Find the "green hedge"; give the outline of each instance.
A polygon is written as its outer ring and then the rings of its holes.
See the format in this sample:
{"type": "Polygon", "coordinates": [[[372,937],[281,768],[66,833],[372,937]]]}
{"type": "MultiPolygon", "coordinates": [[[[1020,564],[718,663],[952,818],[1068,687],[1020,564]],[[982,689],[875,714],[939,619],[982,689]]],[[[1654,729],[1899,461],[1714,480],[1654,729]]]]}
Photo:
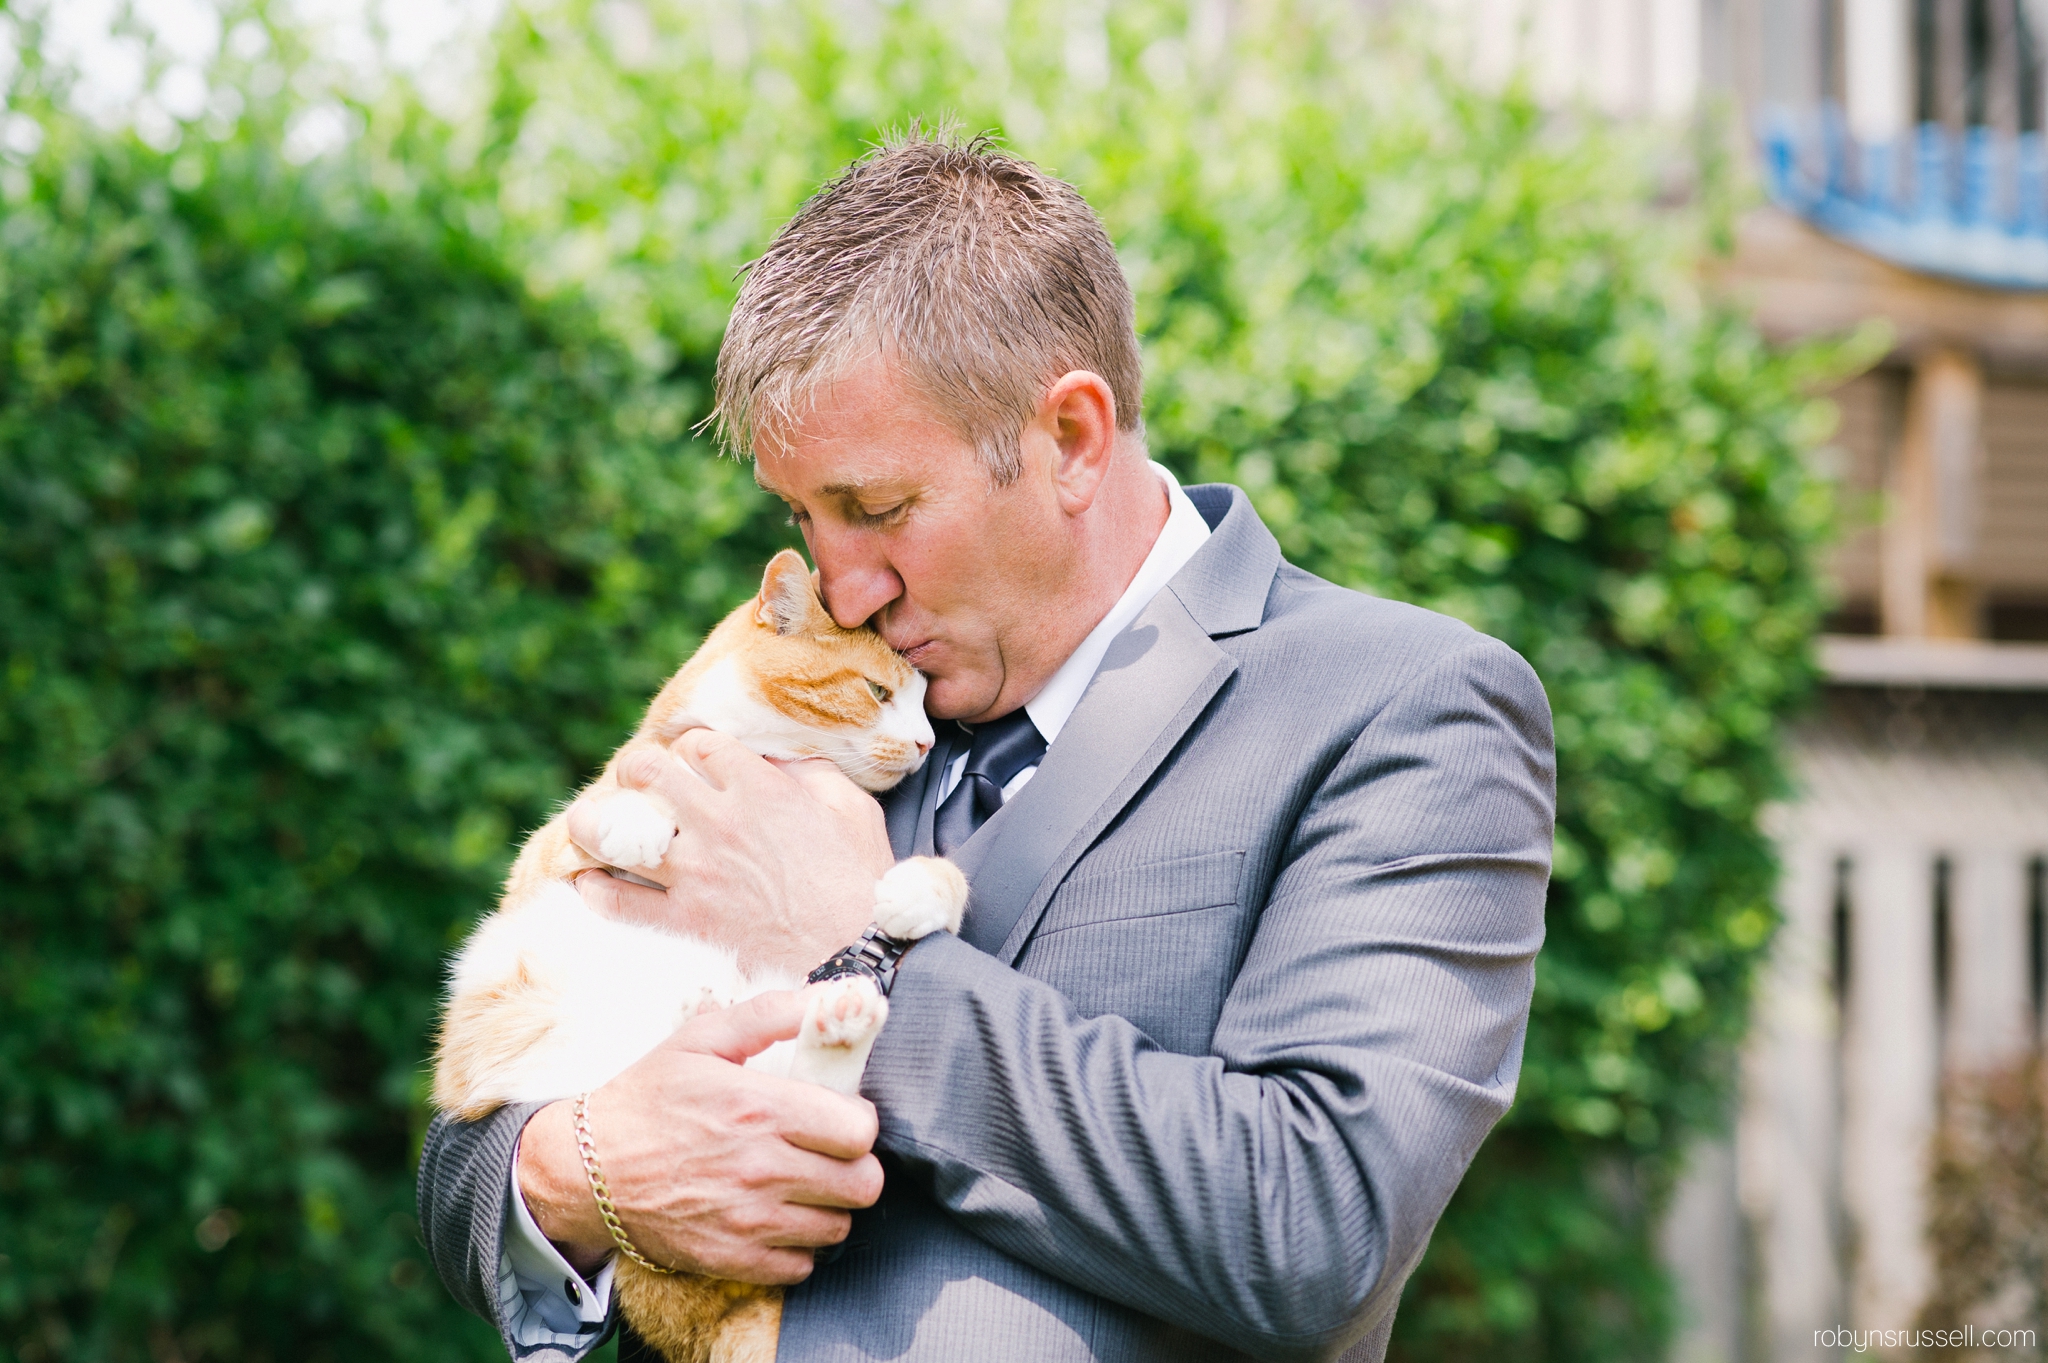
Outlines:
{"type": "Polygon", "coordinates": [[[682,438],[698,389],[649,385],[579,307],[539,303],[446,204],[384,197],[340,171],[301,175],[252,145],[189,150],[177,161],[60,123],[0,214],[0,771],[0,1356],[39,1359],[501,1358],[493,1333],[455,1308],[427,1270],[413,1218],[412,1167],[424,1121],[422,1061],[443,953],[491,901],[509,846],[611,748],[653,689],[780,539],[743,469],[682,438]]]}
{"type": "MultiPolygon", "coordinates": [[[[1755,815],[1780,786],[1774,727],[1806,685],[1826,499],[1800,461],[1828,420],[1808,396],[1842,354],[1779,355],[1692,287],[1703,215],[1647,206],[1671,159],[1637,141],[1464,90],[1350,5],[1080,7],[1016,0],[994,17],[918,0],[859,10],[768,0],[737,6],[560,2],[504,22],[489,99],[445,127],[400,89],[370,106],[359,153],[298,171],[266,151],[282,109],[164,155],[52,116],[42,152],[0,172],[0,801],[0,1347],[24,1358],[490,1358],[496,1346],[430,1282],[411,1225],[411,1165],[440,953],[487,904],[512,842],[609,749],[653,686],[788,533],[741,469],[690,438],[737,270],[808,191],[890,122],[952,110],[1076,181],[1105,214],[1139,293],[1154,448],[1185,475],[1245,485],[1296,561],[1338,580],[1451,611],[1515,644],[1539,667],[1557,712],[1561,776],[1559,856],[1521,1099],[1459,1193],[1410,1289],[1394,1340],[1401,1359],[1643,1360],[1660,1354],[1671,1322],[1651,1230],[1684,1142],[1720,1111],[1751,970],[1770,934],[1772,860],[1755,815]]],[[[274,89],[263,60],[222,77],[274,89]]]]}

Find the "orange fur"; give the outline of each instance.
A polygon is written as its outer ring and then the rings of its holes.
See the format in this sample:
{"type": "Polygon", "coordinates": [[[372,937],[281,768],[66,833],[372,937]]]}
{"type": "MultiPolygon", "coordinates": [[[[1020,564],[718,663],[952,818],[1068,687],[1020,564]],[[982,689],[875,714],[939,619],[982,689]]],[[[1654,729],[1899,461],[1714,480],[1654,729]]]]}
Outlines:
{"type": "MultiPolygon", "coordinates": [[[[707,726],[689,704],[711,668],[728,661],[737,664],[761,701],[796,723],[822,732],[856,732],[874,721],[881,709],[870,685],[897,691],[910,684],[915,670],[869,629],[840,630],[817,599],[799,555],[784,550],[769,565],[762,594],[731,612],[654,698],[633,736],[622,745],[588,789],[618,789],[616,770],[621,758],[642,742],[664,747],[689,730],[707,726]],[[771,594],[790,573],[801,577],[808,609],[792,618],[796,627],[784,632],[767,613],[771,594]]],[[[559,815],[530,837],[511,871],[501,902],[509,901],[548,881],[564,879],[604,865],[570,840],[564,817],[559,815]]],[[[879,738],[869,748],[870,764],[842,762],[850,778],[870,791],[888,790],[912,770],[921,756],[911,744],[879,738]]],[[[821,756],[822,746],[796,743],[776,756],[821,756]]]]}
{"type": "Polygon", "coordinates": [[[535,982],[523,965],[510,980],[452,997],[441,1025],[435,1081],[436,1104],[464,1120],[479,1120],[501,1105],[481,1096],[488,1086],[492,1064],[506,1053],[522,1054],[540,1041],[553,1023],[548,1008],[553,1003],[552,992],[535,982]]]}
{"type": "Polygon", "coordinates": [[[622,1311],[640,1336],[672,1363],[700,1360],[704,1363],[774,1363],[778,1343],[782,1289],[685,1275],[662,1276],[623,1259],[615,1270],[614,1285],[622,1311]]]}
{"type": "MultiPolygon", "coordinates": [[[[918,766],[931,737],[921,710],[922,679],[869,629],[841,630],[826,613],[801,557],[786,550],[768,564],[760,594],[728,615],[654,698],[638,728],[584,793],[630,798],[615,775],[621,761],[639,745],[666,746],[693,727],[721,727],[766,756],[828,756],[865,790],[885,791],[918,766]],[[887,729],[883,700],[905,692],[893,724],[914,700],[923,741],[887,729]]],[[[466,945],[441,1025],[435,1065],[434,1100],[440,1109],[474,1121],[508,1101],[507,1076],[547,1038],[559,997],[529,971],[523,956],[516,968],[480,982],[463,976],[471,951],[466,945]]],[[[625,1319],[672,1363],[773,1363],[779,1331],[781,1291],[690,1275],[658,1276],[622,1259],[614,1280],[625,1319]]],[[[497,913],[478,927],[472,945],[516,914],[547,911],[547,898],[581,871],[606,865],[570,839],[564,812],[529,837],[510,871],[497,913]]],[[[635,806],[644,844],[662,843],[658,812],[635,806]]],[[[675,1019],[678,1023],[702,1004],[685,1004],[675,1019]]],[[[964,901],[964,881],[953,896],[964,901]]]]}

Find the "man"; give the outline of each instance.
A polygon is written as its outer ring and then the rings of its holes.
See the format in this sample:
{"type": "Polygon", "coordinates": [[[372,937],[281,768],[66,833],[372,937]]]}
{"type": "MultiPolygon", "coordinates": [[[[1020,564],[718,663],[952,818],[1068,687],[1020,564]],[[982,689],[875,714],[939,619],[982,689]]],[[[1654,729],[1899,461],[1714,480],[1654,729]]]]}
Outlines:
{"type": "MultiPolygon", "coordinates": [[[[1288,565],[1242,493],[1224,485],[1182,489],[1145,454],[1132,300],[1104,231],[1073,189],[990,147],[911,137],[859,161],[787,224],[743,286],[719,359],[718,414],[802,529],[828,609],[843,627],[868,622],[926,673],[938,745],[921,770],[877,805],[820,763],[779,768],[705,732],[621,775],[674,810],[679,831],[655,890],[592,873],[578,887],[601,909],[738,940],[747,959],[807,970],[862,935],[876,877],[895,857],[941,851],[967,871],[972,892],[961,937],[931,937],[895,957],[890,1017],[869,1063],[862,1101],[744,1071],[735,1063],[794,1030],[801,1005],[782,994],[696,1021],[589,1100],[590,1123],[624,1234],[653,1261],[789,1289],[779,1356],[804,1361],[1379,1359],[1403,1284],[1479,1142],[1510,1103],[1521,1057],[1550,856],[1554,781],[1548,711],[1538,680],[1514,652],[1452,620],[1334,587],[1288,565]]],[[[444,1282],[525,1360],[580,1357],[607,1327],[612,1235],[595,1208],[565,1103],[513,1106],[476,1125],[436,1121],[421,1164],[422,1227],[444,1282]]]]}

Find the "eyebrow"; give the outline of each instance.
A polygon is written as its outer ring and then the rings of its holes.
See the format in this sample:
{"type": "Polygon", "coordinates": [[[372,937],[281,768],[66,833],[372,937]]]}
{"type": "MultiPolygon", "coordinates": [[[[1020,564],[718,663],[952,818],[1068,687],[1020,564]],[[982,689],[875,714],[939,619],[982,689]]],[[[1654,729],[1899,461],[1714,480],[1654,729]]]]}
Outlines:
{"type": "MultiPolygon", "coordinates": [[[[835,483],[821,486],[818,490],[819,495],[829,497],[858,497],[879,487],[880,483],[835,483]]],[[[757,474],[755,478],[756,485],[764,491],[776,496],[787,498],[790,494],[785,493],[764,481],[757,474]]]]}
{"type": "MultiPolygon", "coordinates": [[[[819,495],[827,497],[852,497],[858,499],[864,494],[875,492],[887,483],[887,478],[865,483],[834,483],[821,486],[818,490],[819,495]]],[[[791,494],[785,493],[762,478],[757,463],[752,473],[757,487],[771,495],[788,500],[791,494]]]]}

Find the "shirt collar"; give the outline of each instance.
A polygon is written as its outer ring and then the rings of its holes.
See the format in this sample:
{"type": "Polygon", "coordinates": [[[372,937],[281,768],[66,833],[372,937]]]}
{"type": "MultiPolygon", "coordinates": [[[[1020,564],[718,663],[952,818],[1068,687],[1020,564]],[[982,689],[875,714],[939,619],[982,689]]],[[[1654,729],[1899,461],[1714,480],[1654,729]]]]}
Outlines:
{"type": "Polygon", "coordinates": [[[1055,740],[1084,695],[1111,642],[1131,623],[1204,544],[1211,534],[1210,528],[1169,469],[1155,461],[1150,466],[1166,485],[1170,508],[1169,517],[1135,576],[1110,610],[1024,709],[1049,746],[1055,740]]]}

